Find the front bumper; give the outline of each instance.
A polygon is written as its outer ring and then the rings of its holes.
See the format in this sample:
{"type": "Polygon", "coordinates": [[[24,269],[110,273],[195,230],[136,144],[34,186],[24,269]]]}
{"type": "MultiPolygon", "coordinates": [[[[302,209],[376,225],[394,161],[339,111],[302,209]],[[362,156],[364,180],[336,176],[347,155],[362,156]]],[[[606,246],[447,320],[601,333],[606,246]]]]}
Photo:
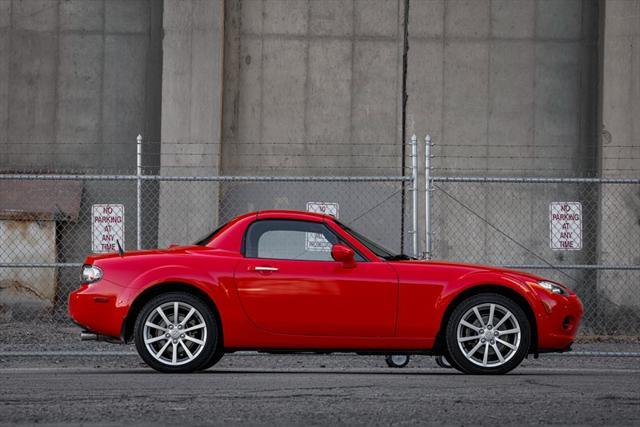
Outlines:
{"type": "Polygon", "coordinates": [[[80,288],[70,294],[68,302],[68,311],[71,318],[77,324],[94,333],[119,339],[124,319],[127,311],[127,307],[121,297],[124,288],[114,284],[106,280],[102,280],[92,284],[82,284],[80,288]]]}
{"type": "Polygon", "coordinates": [[[577,334],[582,318],[584,311],[583,306],[577,295],[573,294],[568,296],[556,295],[551,295],[547,292],[543,290],[537,290],[538,294],[543,307],[543,309],[538,315],[538,352],[564,351],[568,351],[573,343],[577,334]]]}

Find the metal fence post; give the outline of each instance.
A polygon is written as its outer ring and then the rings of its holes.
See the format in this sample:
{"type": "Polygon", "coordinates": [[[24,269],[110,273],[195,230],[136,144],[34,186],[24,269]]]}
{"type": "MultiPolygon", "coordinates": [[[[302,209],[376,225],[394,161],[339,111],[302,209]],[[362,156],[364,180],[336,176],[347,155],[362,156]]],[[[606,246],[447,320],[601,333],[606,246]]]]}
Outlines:
{"type": "Polygon", "coordinates": [[[418,183],[418,167],[417,144],[417,137],[414,133],[411,138],[411,180],[412,202],[412,244],[413,256],[418,257],[419,255],[418,240],[418,183]]]}
{"type": "Polygon", "coordinates": [[[427,135],[425,138],[425,244],[424,259],[431,259],[432,255],[432,245],[431,218],[431,197],[432,189],[431,166],[431,153],[432,143],[431,136],[427,135]]]}
{"type": "Polygon", "coordinates": [[[139,134],[136,139],[137,143],[137,151],[136,160],[137,166],[136,170],[137,182],[137,191],[136,216],[137,224],[136,229],[137,249],[140,250],[141,248],[141,225],[142,221],[141,204],[141,193],[142,171],[142,141],[143,139],[141,134],[139,134]]]}

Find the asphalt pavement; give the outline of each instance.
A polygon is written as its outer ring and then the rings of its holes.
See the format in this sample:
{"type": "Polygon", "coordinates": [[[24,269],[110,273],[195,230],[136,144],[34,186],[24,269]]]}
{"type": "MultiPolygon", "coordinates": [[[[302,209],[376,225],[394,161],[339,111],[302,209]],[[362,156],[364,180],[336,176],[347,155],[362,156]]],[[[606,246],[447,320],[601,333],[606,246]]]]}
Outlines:
{"type": "Polygon", "coordinates": [[[557,358],[550,362],[528,361],[522,367],[504,376],[468,376],[437,367],[431,357],[414,357],[408,367],[399,369],[387,368],[382,357],[344,355],[322,356],[294,356],[246,354],[225,356],[219,365],[203,373],[180,375],[159,374],[145,367],[134,354],[87,356],[64,355],[46,356],[0,356],[0,424],[180,424],[193,425],[214,424],[325,425],[348,424],[440,424],[453,425],[486,424],[517,425],[525,424],[640,425],[640,367],[635,359],[623,367],[611,367],[604,363],[585,366],[570,358],[557,358]]]}

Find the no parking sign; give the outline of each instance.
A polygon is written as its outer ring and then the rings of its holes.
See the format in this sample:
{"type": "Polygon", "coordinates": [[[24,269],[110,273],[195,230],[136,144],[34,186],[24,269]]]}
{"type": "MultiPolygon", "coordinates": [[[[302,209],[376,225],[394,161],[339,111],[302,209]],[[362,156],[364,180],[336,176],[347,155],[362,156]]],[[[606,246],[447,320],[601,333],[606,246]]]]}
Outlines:
{"type": "Polygon", "coordinates": [[[578,250],[582,249],[582,206],[580,202],[552,202],[549,207],[550,233],[550,248],[553,250],[578,250]]]}
{"type": "MultiPolygon", "coordinates": [[[[315,233],[306,233],[305,249],[308,251],[312,251],[331,252],[331,244],[323,235],[315,233]]],[[[307,211],[310,212],[325,214],[338,218],[339,208],[338,203],[328,202],[307,202],[307,211]]]]}
{"type": "Polygon", "coordinates": [[[124,205],[120,204],[96,204],[92,206],[92,252],[96,253],[111,252],[115,252],[118,250],[116,242],[118,240],[124,250],[125,244],[124,238],[125,232],[124,205]]]}

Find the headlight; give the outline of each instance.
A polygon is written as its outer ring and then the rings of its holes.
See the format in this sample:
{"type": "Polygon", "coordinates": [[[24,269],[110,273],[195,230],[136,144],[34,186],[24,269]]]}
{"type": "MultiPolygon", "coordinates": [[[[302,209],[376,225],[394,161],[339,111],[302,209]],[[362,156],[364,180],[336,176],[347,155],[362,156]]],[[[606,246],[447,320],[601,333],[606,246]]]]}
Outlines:
{"type": "Polygon", "coordinates": [[[566,289],[563,287],[555,283],[547,281],[540,281],[539,280],[538,285],[551,292],[555,294],[565,295],[565,296],[569,295],[566,289]]]}
{"type": "Polygon", "coordinates": [[[99,267],[91,265],[83,265],[81,277],[82,283],[92,283],[97,281],[101,279],[103,275],[102,271],[99,267]]]}

